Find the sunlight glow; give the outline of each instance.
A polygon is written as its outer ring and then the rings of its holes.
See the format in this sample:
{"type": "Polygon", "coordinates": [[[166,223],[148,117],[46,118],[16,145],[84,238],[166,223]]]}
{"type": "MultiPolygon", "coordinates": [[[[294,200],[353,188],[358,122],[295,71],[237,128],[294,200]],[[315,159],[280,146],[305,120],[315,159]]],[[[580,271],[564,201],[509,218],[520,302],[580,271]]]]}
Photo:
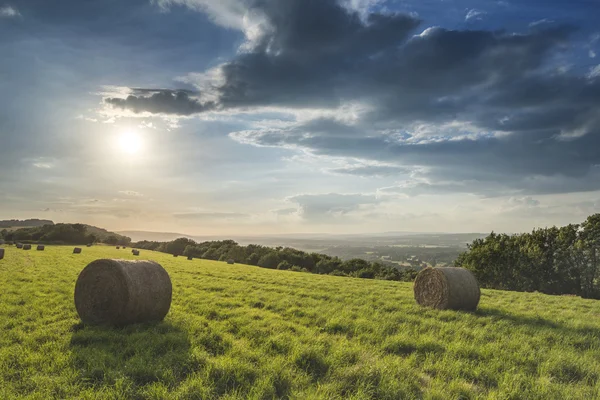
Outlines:
{"type": "Polygon", "coordinates": [[[130,155],[134,155],[139,153],[142,148],[142,140],[139,134],[132,131],[125,131],[119,136],[118,141],[118,145],[121,151],[130,155]]]}

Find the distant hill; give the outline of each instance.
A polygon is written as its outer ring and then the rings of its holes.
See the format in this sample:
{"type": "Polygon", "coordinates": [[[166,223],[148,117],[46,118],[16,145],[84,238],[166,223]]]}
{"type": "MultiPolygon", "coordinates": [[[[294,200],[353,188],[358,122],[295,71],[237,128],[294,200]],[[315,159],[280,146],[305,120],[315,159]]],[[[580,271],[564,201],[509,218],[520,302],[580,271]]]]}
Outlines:
{"type": "Polygon", "coordinates": [[[131,238],[93,226],[82,224],[57,223],[59,224],[47,224],[40,226],[13,228],[4,233],[0,232],[0,239],[11,241],[16,241],[34,243],[40,242],[50,244],[85,244],[95,242],[110,244],[127,245],[131,242],[131,238]]]}
{"type": "Polygon", "coordinates": [[[124,239],[130,238],[131,237],[127,235],[123,235],[119,233],[109,231],[105,229],[85,224],[83,225],[86,227],[86,231],[88,235],[91,234],[95,235],[97,238],[103,241],[108,237],[110,236],[114,236],[118,239],[122,241],[124,239]]]}
{"type": "Polygon", "coordinates": [[[11,219],[13,220],[0,220],[0,228],[15,228],[36,227],[46,225],[54,225],[54,222],[50,220],[33,219],[21,220],[11,219]]]}
{"type": "Polygon", "coordinates": [[[130,239],[135,242],[146,240],[149,241],[166,242],[174,240],[178,238],[186,237],[191,239],[198,240],[199,238],[194,236],[180,233],[164,232],[135,231],[120,231],[116,233],[132,238],[130,239]]]}

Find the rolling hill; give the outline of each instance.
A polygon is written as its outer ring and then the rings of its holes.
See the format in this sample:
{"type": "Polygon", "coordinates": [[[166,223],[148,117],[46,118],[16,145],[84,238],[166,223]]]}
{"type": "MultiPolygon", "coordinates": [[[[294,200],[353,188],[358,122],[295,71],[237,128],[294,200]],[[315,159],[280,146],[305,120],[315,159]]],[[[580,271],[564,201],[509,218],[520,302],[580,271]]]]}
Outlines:
{"type": "Polygon", "coordinates": [[[479,309],[473,313],[424,309],[414,303],[411,284],[316,275],[203,260],[193,260],[142,250],[140,258],[156,260],[169,272],[174,287],[172,307],[164,322],[131,326],[120,329],[81,325],[73,303],[73,288],[79,272],[91,261],[100,258],[135,258],[127,251],[104,246],[84,247],[82,255],[74,255],[70,246],[48,246],[44,252],[24,251],[6,246],[6,257],[0,261],[0,399],[34,398],[100,399],[263,399],[282,398],[305,399],[592,399],[600,397],[600,302],[575,297],[483,290],[479,309]]]}

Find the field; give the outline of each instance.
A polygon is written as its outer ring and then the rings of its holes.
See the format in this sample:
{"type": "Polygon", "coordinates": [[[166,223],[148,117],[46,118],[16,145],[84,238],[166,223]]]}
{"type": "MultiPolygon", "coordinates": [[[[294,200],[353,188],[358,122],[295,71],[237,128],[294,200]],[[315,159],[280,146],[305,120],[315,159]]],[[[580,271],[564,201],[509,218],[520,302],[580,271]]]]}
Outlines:
{"type": "Polygon", "coordinates": [[[414,305],[412,284],[315,275],[199,260],[191,261],[142,250],[140,257],[160,262],[171,275],[174,289],[172,309],[163,323],[117,329],[82,326],[73,305],[73,290],[78,274],[86,264],[97,258],[134,258],[129,251],[106,247],[83,248],[83,255],[71,255],[72,247],[47,247],[44,252],[18,250],[7,246],[5,259],[0,261],[0,399],[64,399],[274,399],[464,399],[600,399],[600,302],[581,298],[484,290],[477,313],[427,310],[414,305]]]}

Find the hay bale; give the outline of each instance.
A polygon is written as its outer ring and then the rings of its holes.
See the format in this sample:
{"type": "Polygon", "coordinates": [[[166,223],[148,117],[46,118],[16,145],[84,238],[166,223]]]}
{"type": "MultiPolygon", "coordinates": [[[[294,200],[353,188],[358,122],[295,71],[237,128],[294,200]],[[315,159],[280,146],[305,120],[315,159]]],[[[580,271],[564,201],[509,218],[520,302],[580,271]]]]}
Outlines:
{"type": "Polygon", "coordinates": [[[188,260],[193,260],[193,257],[192,256],[188,256],[187,259],[188,260]]]}
{"type": "Polygon", "coordinates": [[[43,245],[38,245],[36,249],[38,251],[43,251],[45,250],[45,246],[43,245]]]}
{"type": "Polygon", "coordinates": [[[74,247],[73,254],[81,254],[82,250],[81,248],[76,247],[75,249],[74,247]]]}
{"type": "Polygon", "coordinates": [[[427,268],[421,271],[417,276],[414,283],[414,295],[416,300],[419,305],[441,309],[466,310],[475,310],[480,300],[480,290],[479,285],[474,275],[468,270],[463,268],[449,267],[441,268],[427,268]]]}
{"type": "Polygon", "coordinates": [[[234,264],[234,260],[232,259],[228,259],[227,262],[227,264],[234,264]]]}
{"type": "Polygon", "coordinates": [[[19,243],[17,243],[16,246],[18,249],[22,249],[23,248],[23,244],[19,243]]]}
{"type": "Polygon", "coordinates": [[[85,246],[89,247],[92,247],[92,244],[88,244],[85,246]]]}
{"type": "Polygon", "coordinates": [[[140,252],[137,250],[132,250],[132,254],[135,256],[139,256],[140,252]]]}
{"type": "Polygon", "coordinates": [[[25,250],[31,250],[32,247],[31,244],[24,244],[26,245],[22,245],[22,249],[25,250]]]}
{"type": "Polygon", "coordinates": [[[116,246],[116,249],[120,249],[120,246],[116,246]]]}
{"type": "Polygon", "coordinates": [[[173,254],[173,257],[178,257],[178,255],[177,254],[173,254]]]}
{"type": "Polygon", "coordinates": [[[0,248],[0,260],[2,260],[3,259],[5,254],[5,250],[4,248],[0,248]]]}
{"type": "Polygon", "coordinates": [[[83,322],[87,324],[96,324],[120,326],[129,324],[163,320],[169,310],[172,296],[172,284],[169,276],[162,266],[153,261],[100,259],[93,262],[86,266],[80,274],[76,283],[74,297],[76,309],[83,322]]]}

